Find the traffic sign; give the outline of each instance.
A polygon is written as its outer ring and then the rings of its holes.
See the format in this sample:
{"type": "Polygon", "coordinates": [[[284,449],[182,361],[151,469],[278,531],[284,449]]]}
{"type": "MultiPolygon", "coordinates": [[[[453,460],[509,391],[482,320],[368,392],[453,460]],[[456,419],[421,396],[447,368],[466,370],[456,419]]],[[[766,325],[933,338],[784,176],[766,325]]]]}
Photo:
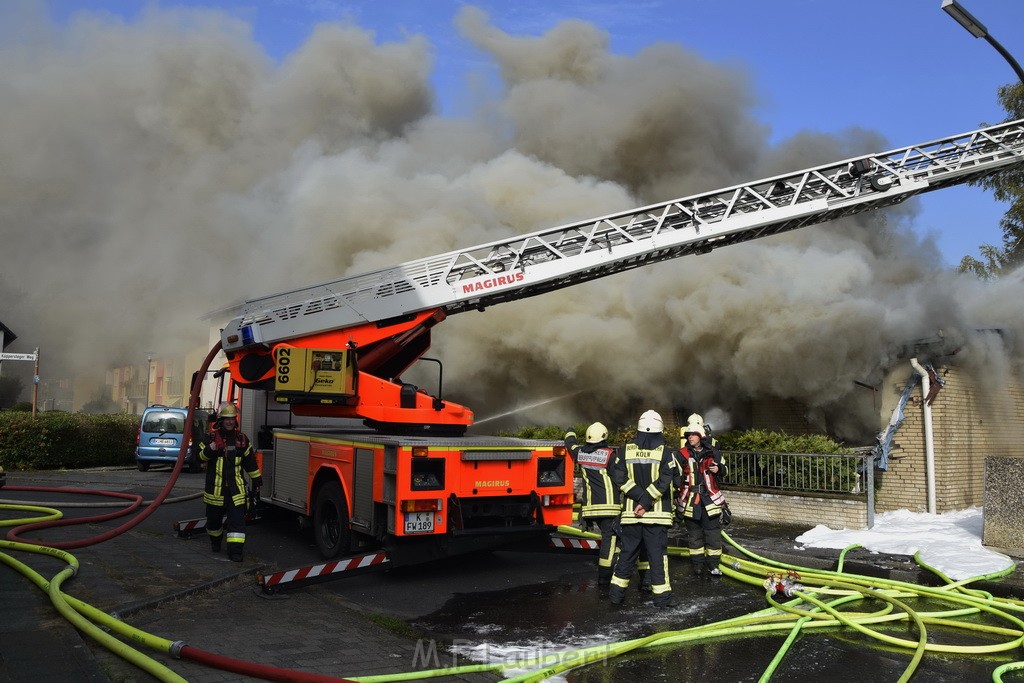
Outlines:
{"type": "Polygon", "coordinates": [[[0,361],[5,360],[18,360],[35,361],[38,357],[34,354],[5,353],[0,353],[0,361]]]}

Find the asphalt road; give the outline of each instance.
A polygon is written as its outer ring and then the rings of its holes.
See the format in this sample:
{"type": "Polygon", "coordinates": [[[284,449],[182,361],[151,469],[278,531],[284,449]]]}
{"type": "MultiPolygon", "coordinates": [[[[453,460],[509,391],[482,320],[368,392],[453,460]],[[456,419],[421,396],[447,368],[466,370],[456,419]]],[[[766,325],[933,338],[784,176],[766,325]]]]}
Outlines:
{"type": "MultiPolygon", "coordinates": [[[[486,661],[510,663],[585,646],[600,646],[655,633],[683,629],[757,611],[765,606],[763,591],[731,580],[696,581],[683,560],[670,563],[673,586],[684,603],[678,608],[658,612],[632,590],[624,607],[616,610],[598,596],[591,557],[562,553],[490,552],[423,565],[364,574],[269,595],[257,589],[253,575],[322,562],[309,531],[299,529],[293,514],[271,512],[249,527],[245,561],[241,566],[211,552],[204,534],[186,540],[173,534],[174,522],[202,517],[202,475],[181,473],[168,501],[134,529],[100,544],[70,551],[82,564],[64,590],[144,631],[247,662],[336,677],[393,674],[486,661]]],[[[0,599],[5,617],[0,623],[0,681],[147,681],[155,679],[81,636],[58,616],[47,598],[0,565],[0,599]]],[[[568,673],[564,679],[574,683],[649,680],[756,681],[770,665],[784,636],[724,638],[712,642],[639,651],[568,673]]],[[[802,635],[774,675],[772,681],[856,680],[860,683],[898,680],[911,656],[903,650],[885,648],[854,632],[802,635]]],[[[122,470],[8,474],[9,485],[56,486],[139,493],[149,499],[167,482],[169,470],[122,470]]],[[[942,681],[990,680],[992,668],[1015,657],[1011,654],[986,657],[927,656],[913,680],[942,681]]],[[[153,657],[191,682],[210,683],[256,679],[155,653],[153,657]]],[[[75,508],[65,503],[106,502],[95,496],[0,490],[0,498],[56,503],[70,517],[98,514],[96,508],[75,508]]],[[[106,523],[37,532],[41,541],[82,539],[124,522],[115,520],[106,523]]],[[[64,565],[50,556],[18,557],[49,577],[64,565]]],[[[470,673],[438,679],[486,683],[502,678],[495,673],[470,673]]]]}

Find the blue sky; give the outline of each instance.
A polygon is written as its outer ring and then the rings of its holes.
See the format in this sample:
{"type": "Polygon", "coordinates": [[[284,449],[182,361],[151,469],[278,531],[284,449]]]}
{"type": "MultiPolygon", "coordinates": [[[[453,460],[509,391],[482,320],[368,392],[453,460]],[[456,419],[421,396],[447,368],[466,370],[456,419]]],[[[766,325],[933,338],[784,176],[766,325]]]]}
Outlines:
{"type": "MultiPolygon", "coordinates": [[[[996,88],[1016,79],[1009,65],[986,41],[974,38],[940,9],[941,0],[784,0],[773,2],[762,0],[521,0],[510,2],[470,2],[486,11],[497,28],[516,35],[539,35],[563,19],[582,18],[608,32],[612,51],[629,55],[657,41],[674,41],[713,61],[736,66],[747,72],[759,104],[754,113],[772,130],[772,140],[781,140],[801,130],[837,132],[854,126],[881,132],[896,148],[974,129],[983,122],[997,122],[1006,115],[996,101],[996,88]]],[[[434,81],[442,112],[457,116],[470,74],[490,74],[494,67],[452,26],[459,0],[383,0],[347,2],[332,0],[185,0],[150,3],[128,0],[52,0],[51,14],[61,22],[77,11],[108,11],[131,21],[146,5],[218,8],[251,24],[253,35],[273,59],[283,60],[304,41],[318,22],[348,20],[375,32],[378,42],[401,40],[410,34],[425,34],[435,49],[434,81]]],[[[935,236],[947,265],[956,265],[964,254],[976,255],[980,243],[1001,244],[999,221],[1005,208],[981,189],[957,187],[922,196],[916,230],[935,236]]],[[[1024,3],[1019,0],[962,0],[964,4],[1019,61],[1024,59],[1024,3]]]]}

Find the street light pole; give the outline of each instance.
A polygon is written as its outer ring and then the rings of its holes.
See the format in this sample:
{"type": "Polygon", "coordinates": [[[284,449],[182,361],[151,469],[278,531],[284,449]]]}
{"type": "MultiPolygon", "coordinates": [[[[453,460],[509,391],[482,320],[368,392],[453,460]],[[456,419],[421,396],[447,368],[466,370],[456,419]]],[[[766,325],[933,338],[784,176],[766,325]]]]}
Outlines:
{"type": "Polygon", "coordinates": [[[1009,64],[1016,74],[1019,81],[1024,85],[1024,70],[1008,51],[990,35],[986,27],[972,15],[955,0],[942,0],[941,8],[959,24],[976,38],[984,38],[1009,64]]]}

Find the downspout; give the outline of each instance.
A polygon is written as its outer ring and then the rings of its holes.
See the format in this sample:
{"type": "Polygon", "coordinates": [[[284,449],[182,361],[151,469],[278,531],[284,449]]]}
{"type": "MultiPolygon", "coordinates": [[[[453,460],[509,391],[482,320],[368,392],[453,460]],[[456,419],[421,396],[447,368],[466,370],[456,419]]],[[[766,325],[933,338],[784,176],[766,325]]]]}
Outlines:
{"type": "Polygon", "coordinates": [[[934,448],[931,407],[927,400],[930,390],[930,382],[927,370],[921,366],[916,357],[910,360],[913,369],[921,378],[921,389],[924,429],[925,443],[926,471],[927,501],[927,511],[934,514],[936,512],[935,491],[934,457],[934,448]]]}

